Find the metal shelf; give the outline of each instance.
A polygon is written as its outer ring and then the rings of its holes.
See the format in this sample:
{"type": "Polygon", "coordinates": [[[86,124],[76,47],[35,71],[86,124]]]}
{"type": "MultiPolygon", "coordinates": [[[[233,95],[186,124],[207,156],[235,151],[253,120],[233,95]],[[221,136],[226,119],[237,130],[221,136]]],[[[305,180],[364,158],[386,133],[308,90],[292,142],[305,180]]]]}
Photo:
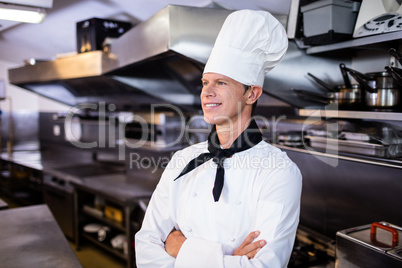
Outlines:
{"type": "Polygon", "coordinates": [[[344,154],[346,153],[340,154],[336,153],[316,151],[314,150],[302,148],[297,148],[281,145],[275,144],[273,145],[281,149],[286,150],[309,154],[318,156],[322,157],[335,158],[342,160],[350,161],[355,162],[380,166],[392,168],[402,169],[402,160],[398,159],[383,159],[379,158],[360,155],[344,154]]]}
{"type": "Polygon", "coordinates": [[[124,201],[120,202],[115,202],[105,193],[100,192],[83,184],[75,184],[74,201],[74,208],[76,215],[74,225],[76,229],[75,240],[77,250],[79,250],[81,242],[80,239],[83,237],[91,241],[110,252],[123,259],[127,262],[127,268],[135,267],[135,263],[133,261],[133,253],[131,244],[131,240],[133,236],[132,211],[137,204],[135,202],[128,204],[124,201]],[[98,241],[84,232],[82,229],[83,225],[88,222],[92,222],[93,218],[101,223],[125,235],[127,240],[128,248],[127,255],[119,250],[113,248],[109,245],[98,241]],[[115,221],[104,216],[104,214],[95,210],[91,204],[95,200],[95,196],[99,196],[105,200],[105,204],[113,204],[123,211],[123,221],[121,222],[115,221]]]}
{"type": "Polygon", "coordinates": [[[389,112],[367,111],[359,111],[337,110],[330,110],[308,109],[298,109],[299,116],[311,117],[332,118],[355,119],[362,119],[383,120],[402,121],[402,113],[394,112],[389,112]]]}
{"type": "Polygon", "coordinates": [[[394,32],[376,35],[358,38],[342,42],[327,45],[317,46],[311,47],[306,49],[306,54],[316,54],[335,51],[338,50],[356,48],[363,47],[367,47],[371,45],[395,41],[402,39],[402,31],[394,32]]]}
{"type": "Polygon", "coordinates": [[[110,246],[106,244],[102,243],[98,241],[94,238],[84,233],[82,233],[82,236],[86,239],[99,246],[109,252],[122,259],[126,261],[128,261],[128,255],[126,255],[122,252],[116,249],[114,249],[110,246]]]}
{"type": "Polygon", "coordinates": [[[100,221],[104,222],[105,224],[118,230],[124,232],[126,232],[126,228],[121,224],[115,221],[114,221],[102,216],[102,217],[99,216],[92,213],[88,211],[82,210],[82,213],[100,221]]]}

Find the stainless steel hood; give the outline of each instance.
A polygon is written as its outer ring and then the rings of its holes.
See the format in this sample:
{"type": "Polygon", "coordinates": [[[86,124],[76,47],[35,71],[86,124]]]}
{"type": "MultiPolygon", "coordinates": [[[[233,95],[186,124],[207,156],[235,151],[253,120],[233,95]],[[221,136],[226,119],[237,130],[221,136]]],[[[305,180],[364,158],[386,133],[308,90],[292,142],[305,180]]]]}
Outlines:
{"type": "Polygon", "coordinates": [[[169,5],[147,20],[137,25],[112,43],[108,53],[101,51],[94,51],[57,59],[52,61],[46,61],[9,70],[9,82],[44,96],[72,106],[82,103],[102,101],[115,104],[118,110],[137,109],[153,103],[173,103],[193,107],[199,105],[200,80],[204,64],[207,60],[219,31],[225,19],[232,11],[222,9],[175,6],[169,5]]]}

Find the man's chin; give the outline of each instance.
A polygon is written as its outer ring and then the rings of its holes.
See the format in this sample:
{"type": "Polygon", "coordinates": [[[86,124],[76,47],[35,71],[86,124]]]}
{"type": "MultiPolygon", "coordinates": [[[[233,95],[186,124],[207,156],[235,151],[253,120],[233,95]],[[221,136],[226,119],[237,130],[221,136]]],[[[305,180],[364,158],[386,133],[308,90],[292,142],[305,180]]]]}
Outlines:
{"type": "Polygon", "coordinates": [[[204,116],[204,121],[209,124],[214,125],[218,124],[219,126],[221,120],[218,119],[213,117],[204,116]]]}
{"type": "Polygon", "coordinates": [[[230,127],[233,125],[230,123],[230,119],[226,118],[218,117],[210,117],[204,116],[204,121],[209,124],[213,125],[222,126],[226,126],[230,127]]]}

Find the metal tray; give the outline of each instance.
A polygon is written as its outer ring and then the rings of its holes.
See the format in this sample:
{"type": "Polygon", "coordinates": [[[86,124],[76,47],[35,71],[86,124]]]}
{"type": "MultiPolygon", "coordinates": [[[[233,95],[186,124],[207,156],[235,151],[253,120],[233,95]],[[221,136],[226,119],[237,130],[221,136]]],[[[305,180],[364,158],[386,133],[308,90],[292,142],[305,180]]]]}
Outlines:
{"type": "MultiPolygon", "coordinates": [[[[402,248],[402,243],[399,239],[396,243],[391,243],[392,239],[391,233],[380,228],[377,228],[373,236],[371,233],[371,224],[370,224],[342,230],[337,232],[336,237],[336,260],[335,267],[393,267],[402,267],[402,256],[398,254],[402,248]]],[[[402,231],[401,227],[385,222],[376,222],[377,226],[385,226],[392,227],[400,238],[402,231]]]]}
{"type": "Polygon", "coordinates": [[[369,156],[385,158],[389,157],[388,154],[388,149],[386,145],[383,145],[365,142],[358,141],[344,140],[335,139],[322,137],[308,136],[304,137],[310,141],[310,147],[317,149],[323,149],[327,151],[335,151],[349,153],[359,154],[369,156]]]}

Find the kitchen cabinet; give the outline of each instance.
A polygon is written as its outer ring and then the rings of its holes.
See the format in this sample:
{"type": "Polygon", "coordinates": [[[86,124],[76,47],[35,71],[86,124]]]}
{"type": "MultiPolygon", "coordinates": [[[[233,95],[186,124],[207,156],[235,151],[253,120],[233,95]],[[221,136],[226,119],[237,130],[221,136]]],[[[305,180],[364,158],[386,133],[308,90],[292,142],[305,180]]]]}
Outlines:
{"type": "Polygon", "coordinates": [[[41,171],[11,161],[0,159],[1,163],[0,186],[0,193],[14,200],[18,203],[22,205],[34,205],[43,203],[42,194],[42,175],[41,171]]]}
{"type": "Polygon", "coordinates": [[[75,239],[77,250],[79,250],[83,238],[84,239],[96,245],[126,262],[128,267],[135,267],[134,246],[134,235],[140,228],[146,208],[146,204],[149,199],[152,192],[141,188],[134,180],[129,180],[123,175],[108,175],[85,179],[82,183],[75,184],[75,210],[77,214],[75,225],[77,230],[75,239]],[[123,242],[123,244],[117,242],[120,238],[123,242]],[[119,244],[118,248],[115,244],[119,244]]]}

